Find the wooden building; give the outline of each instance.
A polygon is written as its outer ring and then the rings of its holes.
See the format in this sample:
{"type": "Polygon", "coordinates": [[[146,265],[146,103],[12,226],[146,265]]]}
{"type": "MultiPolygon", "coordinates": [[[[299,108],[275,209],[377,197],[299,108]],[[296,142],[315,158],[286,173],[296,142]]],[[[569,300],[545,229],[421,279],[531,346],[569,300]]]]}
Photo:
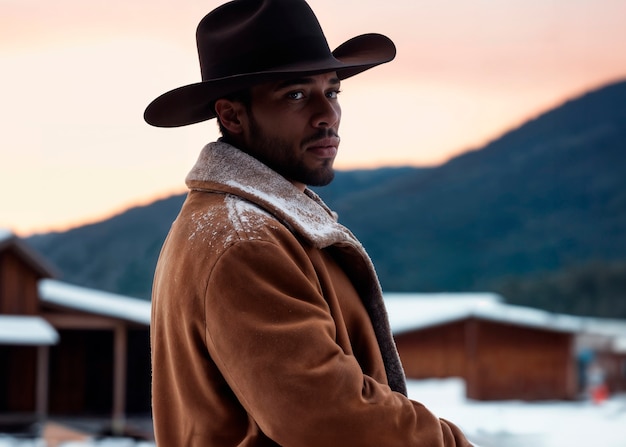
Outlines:
{"type": "Polygon", "coordinates": [[[43,259],[26,244],[11,233],[0,230],[0,421],[4,424],[12,424],[18,415],[29,414],[35,417],[43,417],[47,411],[47,394],[48,360],[50,346],[58,343],[59,337],[56,331],[40,314],[38,291],[38,283],[40,279],[53,276],[55,272],[43,259]]]}
{"type": "Polygon", "coordinates": [[[0,365],[0,423],[41,421],[51,417],[83,418],[88,417],[109,421],[109,429],[115,432],[124,432],[128,415],[150,418],[150,357],[149,338],[150,302],[67,284],[54,279],[55,271],[22,240],[7,232],[0,232],[0,365]]]}
{"type": "Polygon", "coordinates": [[[96,416],[111,415],[112,429],[117,432],[123,432],[127,414],[150,416],[150,343],[149,338],[150,306],[149,302],[76,286],[49,279],[39,280],[39,292],[42,305],[42,316],[59,332],[60,342],[51,348],[49,372],[49,413],[56,415],[84,416],[89,415],[96,416]]]}
{"type": "Polygon", "coordinates": [[[465,380],[467,397],[479,400],[509,400],[576,399],[580,393],[576,362],[576,336],[580,328],[580,320],[573,317],[552,314],[534,309],[506,305],[494,294],[453,294],[415,295],[389,294],[385,296],[398,349],[408,378],[413,379],[460,377],[465,380]]]}

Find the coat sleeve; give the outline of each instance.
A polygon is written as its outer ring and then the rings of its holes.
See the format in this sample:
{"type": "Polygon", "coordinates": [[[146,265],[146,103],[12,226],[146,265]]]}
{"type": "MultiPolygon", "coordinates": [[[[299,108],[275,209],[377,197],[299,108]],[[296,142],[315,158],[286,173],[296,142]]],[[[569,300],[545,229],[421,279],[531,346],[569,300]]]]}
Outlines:
{"type": "Polygon", "coordinates": [[[355,357],[344,352],[335,340],[335,324],[322,294],[314,271],[303,250],[296,243],[289,245],[257,240],[238,242],[224,252],[214,267],[209,280],[206,295],[206,341],[208,350],[240,402],[266,435],[282,446],[327,446],[393,447],[422,446],[470,446],[459,428],[436,417],[423,406],[363,374],[355,357]]]}

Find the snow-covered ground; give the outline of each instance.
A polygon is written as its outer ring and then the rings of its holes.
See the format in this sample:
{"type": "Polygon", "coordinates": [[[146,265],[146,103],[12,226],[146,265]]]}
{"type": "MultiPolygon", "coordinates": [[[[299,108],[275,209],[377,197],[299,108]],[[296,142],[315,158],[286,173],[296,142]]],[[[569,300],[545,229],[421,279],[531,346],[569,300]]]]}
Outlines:
{"type": "MultiPolygon", "coordinates": [[[[457,379],[409,381],[409,396],[413,399],[422,402],[438,416],[449,420],[460,426],[471,440],[479,447],[626,447],[626,394],[613,396],[602,404],[597,405],[589,401],[571,402],[549,402],[527,403],[516,401],[486,402],[465,400],[464,382],[457,379]]],[[[59,444],[54,447],[154,447],[154,443],[146,442],[135,442],[129,439],[116,439],[111,438],[91,441],[72,441],[59,444]]],[[[0,447],[49,447],[41,440],[21,440],[0,435],[0,447]]]]}
{"type": "Polygon", "coordinates": [[[480,402],[465,399],[464,381],[455,379],[438,380],[409,381],[409,396],[413,399],[422,402],[438,416],[449,420],[460,426],[471,441],[482,447],[626,447],[626,394],[613,396],[608,400],[598,405],[588,401],[570,402],[554,401],[529,403],[516,401],[480,402]]]}

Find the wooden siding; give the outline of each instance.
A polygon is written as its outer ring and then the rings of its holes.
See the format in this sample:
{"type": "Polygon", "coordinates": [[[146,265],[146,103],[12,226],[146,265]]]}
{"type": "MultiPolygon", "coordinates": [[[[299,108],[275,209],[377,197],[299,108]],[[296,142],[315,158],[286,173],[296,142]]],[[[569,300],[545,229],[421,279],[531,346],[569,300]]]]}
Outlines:
{"type": "Polygon", "coordinates": [[[39,302],[37,286],[37,281],[42,277],[37,273],[19,256],[12,249],[6,249],[0,252],[0,313],[12,315],[37,315],[39,308],[39,302]]]}
{"type": "Polygon", "coordinates": [[[34,413],[36,410],[35,393],[36,387],[37,347],[29,346],[0,346],[0,414],[5,413],[34,413]]]}
{"type": "Polygon", "coordinates": [[[473,327],[477,352],[470,366],[467,393],[469,398],[485,400],[515,399],[528,400],[557,399],[573,399],[577,393],[573,347],[573,335],[534,328],[516,326],[484,321],[471,320],[467,323],[473,327]]]}
{"type": "Polygon", "coordinates": [[[61,343],[51,348],[50,353],[49,406],[50,414],[71,415],[91,415],[106,414],[111,411],[113,386],[112,381],[113,347],[113,335],[111,331],[99,330],[84,331],[80,330],[59,330],[61,343]]]}
{"type": "Polygon", "coordinates": [[[577,395],[577,380],[574,362],[572,334],[551,331],[470,318],[468,319],[397,335],[396,342],[407,376],[415,379],[457,377],[465,378],[467,397],[479,400],[519,399],[523,400],[572,399],[577,395]]]}
{"type": "Polygon", "coordinates": [[[126,401],[126,412],[129,414],[150,414],[151,410],[151,371],[150,334],[147,328],[136,329],[132,329],[128,331],[128,351],[127,374],[126,401]]]}
{"type": "Polygon", "coordinates": [[[442,326],[438,326],[416,331],[410,332],[396,336],[396,342],[407,377],[415,379],[457,377],[465,377],[467,373],[467,357],[465,344],[465,322],[457,322],[442,326]]]}
{"type": "MultiPolygon", "coordinates": [[[[108,329],[79,329],[75,328],[59,329],[61,343],[50,350],[50,387],[49,408],[50,414],[61,415],[105,415],[110,413],[114,403],[116,366],[115,351],[115,333],[111,324],[108,329]]],[[[150,413],[150,388],[151,380],[149,334],[149,329],[144,327],[124,328],[127,332],[121,373],[125,376],[116,380],[125,380],[120,399],[123,404],[121,410],[130,414],[146,415],[150,413]]]]}

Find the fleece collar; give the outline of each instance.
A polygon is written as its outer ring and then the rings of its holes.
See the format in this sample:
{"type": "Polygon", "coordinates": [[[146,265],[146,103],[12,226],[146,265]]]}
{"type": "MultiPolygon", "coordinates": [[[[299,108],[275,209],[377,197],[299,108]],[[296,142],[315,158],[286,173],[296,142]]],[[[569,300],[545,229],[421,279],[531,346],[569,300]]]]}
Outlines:
{"type": "Polygon", "coordinates": [[[321,249],[335,244],[346,243],[361,245],[349,230],[337,222],[337,217],[314,192],[307,188],[303,193],[287,180],[253,157],[226,143],[219,141],[207,145],[201,152],[198,160],[186,179],[187,186],[191,189],[210,190],[234,194],[256,204],[276,217],[313,246],[321,249]]]}

